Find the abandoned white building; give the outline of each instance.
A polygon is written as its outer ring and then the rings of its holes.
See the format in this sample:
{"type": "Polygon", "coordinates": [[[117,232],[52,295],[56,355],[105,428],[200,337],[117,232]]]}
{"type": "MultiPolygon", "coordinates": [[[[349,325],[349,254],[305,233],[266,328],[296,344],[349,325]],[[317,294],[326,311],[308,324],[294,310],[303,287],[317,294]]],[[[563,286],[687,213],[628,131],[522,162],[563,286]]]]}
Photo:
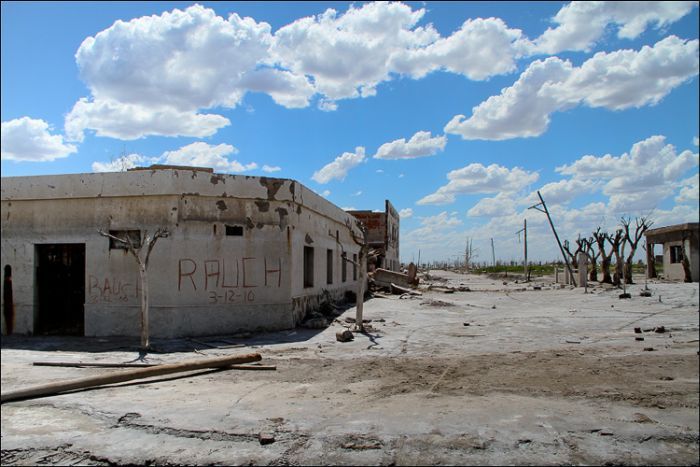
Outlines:
{"type": "Polygon", "coordinates": [[[656,259],[654,248],[655,244],[661,244],[663,251],[663,279],[690,282],[700,282],[700,223],[686,223],[647,230],[645,234],[647,247],[647,278],[658,277],[655,265],[656,259]]]}
{"type": "Polygon", "coordinates": [[[166,337],[222,334],[245,330],[275,330],[295,327],[304,317],[306,311],[326,299],[337,299],[358,286],[359,270],[342,257],[358,261],[361,234],[354,217],[294,180],[234,175],[215,174],[211,169],[155,166],[124,172],[2,178],[2,240],[1,259],[5,274],[3,298],[3,330],[7,330],[6,316],[11,316],[14,333],[70,333],[89,336],[140,335],[139,275],[135,258],[120,244],[98,233],[99,229],[138,240],[144,232],[164,227],[170,234],[155,243],[148,268],[150,296],[150,334],[155,337],[166,337]]]}
{"type": "Polygon", "coordinates": [[[347,211],[362,222],[367,229],[367,239],[369,248],[373,250],[376,256],[376,262],[375,267],[396,271],[400,270],[399,249],[399,230],[400,216],[389,200],[385,200],[385,211],[355,210],[347,211]]]}

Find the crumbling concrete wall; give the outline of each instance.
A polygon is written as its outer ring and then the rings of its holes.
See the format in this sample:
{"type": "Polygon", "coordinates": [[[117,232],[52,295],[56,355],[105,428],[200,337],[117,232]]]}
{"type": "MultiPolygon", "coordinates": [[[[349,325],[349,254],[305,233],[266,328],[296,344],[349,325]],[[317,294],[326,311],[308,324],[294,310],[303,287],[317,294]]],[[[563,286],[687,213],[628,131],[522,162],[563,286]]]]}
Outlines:
{"type": "Polygon", "coordinates": [[[98,234],[97,230],[153,230],[163,226],[170,231],[170,237],[159,239],[152,253],[149,268],[151,335],[157,337],[216,334],[244,330],[292,328],[326,291],[338,297],[357,286],[350,273],[341,282],[340,253],[343,248],[351,255],[360,251],[350,235],[352,217],[293,180],[215,174],[193,170],[148,170],[123,173],[4,178],[2,185],[2,265],[11,264],[13,271],[15,310],[15,333],[33,333],[37,310],[36,295],[35,253],[37,244],[76,243],[85,245],[85,335],[140,335],[140,294],[136,261],[123,249],[110,249],[110,240],[98,234]],[[300,282],[305,238],[312,238],[318,247],[334,250],[336,280],[326,285],[325,272],[319,262],[317,286],[305,289],[300,282]]]}

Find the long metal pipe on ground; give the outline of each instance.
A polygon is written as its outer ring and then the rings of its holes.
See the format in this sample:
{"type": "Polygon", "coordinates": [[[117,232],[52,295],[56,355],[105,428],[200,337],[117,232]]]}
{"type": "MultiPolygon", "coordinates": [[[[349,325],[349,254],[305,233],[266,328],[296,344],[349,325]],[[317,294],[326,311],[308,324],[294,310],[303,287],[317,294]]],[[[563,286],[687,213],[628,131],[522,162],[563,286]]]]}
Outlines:
{"type": "Polygon", "coordinates": [[[261,355],[257,353],[241,355],[194,360],[180,363],[160,365],[152,367],[129,370],[110,374],[57,382],[22,389],[1,394],[0,398],[2,403],[15,400],[41,397],[58,394],[67,391],[111,384],[127,381],[181,372],[210,368],[221,368],[236,364],[247,363],[261,360],[261,355]]]}

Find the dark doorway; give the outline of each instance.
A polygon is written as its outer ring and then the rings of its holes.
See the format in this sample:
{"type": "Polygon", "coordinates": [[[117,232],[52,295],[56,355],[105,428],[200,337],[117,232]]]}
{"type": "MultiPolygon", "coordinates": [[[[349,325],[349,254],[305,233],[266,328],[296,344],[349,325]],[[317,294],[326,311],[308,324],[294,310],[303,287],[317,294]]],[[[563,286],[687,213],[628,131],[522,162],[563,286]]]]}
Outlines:
{"type": "Polygon", "coordinates": [[[34,329],[34,334],[84,335],[85,270],[85,244],[48,244],[44,245],[36,245],[37,261],[37,287],[38,309],[34,329]]]}

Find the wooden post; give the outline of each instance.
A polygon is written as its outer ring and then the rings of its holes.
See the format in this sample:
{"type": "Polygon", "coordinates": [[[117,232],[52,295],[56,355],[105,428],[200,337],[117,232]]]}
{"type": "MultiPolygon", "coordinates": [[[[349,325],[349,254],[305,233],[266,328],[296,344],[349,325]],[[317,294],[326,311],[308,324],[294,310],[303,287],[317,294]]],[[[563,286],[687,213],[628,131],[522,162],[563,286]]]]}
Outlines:
{"type": "Polygon", "coordinates": [[[220,368],[234,364],[247,363],[261,360],[261,354],[255,353],[245,355],[221,357],[187,361],[182,363],[161,365],[148,368],[142,368],[115,373],[71,380],[51,383],[3,393],[0,397],[2,403],[14,400],[40,397],[57,394],[67,391],[111,384],[132,380],[181,372],[197,370],[207,368],[220,368]]]}
{"type": "Polygon", "coordinates": [[[545,213],[549,222],[551,228],[554,234],[567,268],[570,277],[573,285],[576,287],[576,283],[574,277],[573,271],[561,243],[546,205],[539,191],[537,191],[538,196],[541,202],[537,205],[529,207],[538,210],[545,213]],[[541,204],[544,209],[539,209],[539,204],[541,204]]]}
{"type": "Polygon", "coordinates": [[[523,227],[524,233],[524,259],[525,263],[524,268],[525,272],[526,282],[529,282],[530,278],[529,277],[529,270],[527,252],[527,222],[525,218],[524,220],[524,229],[523,227]]]}

